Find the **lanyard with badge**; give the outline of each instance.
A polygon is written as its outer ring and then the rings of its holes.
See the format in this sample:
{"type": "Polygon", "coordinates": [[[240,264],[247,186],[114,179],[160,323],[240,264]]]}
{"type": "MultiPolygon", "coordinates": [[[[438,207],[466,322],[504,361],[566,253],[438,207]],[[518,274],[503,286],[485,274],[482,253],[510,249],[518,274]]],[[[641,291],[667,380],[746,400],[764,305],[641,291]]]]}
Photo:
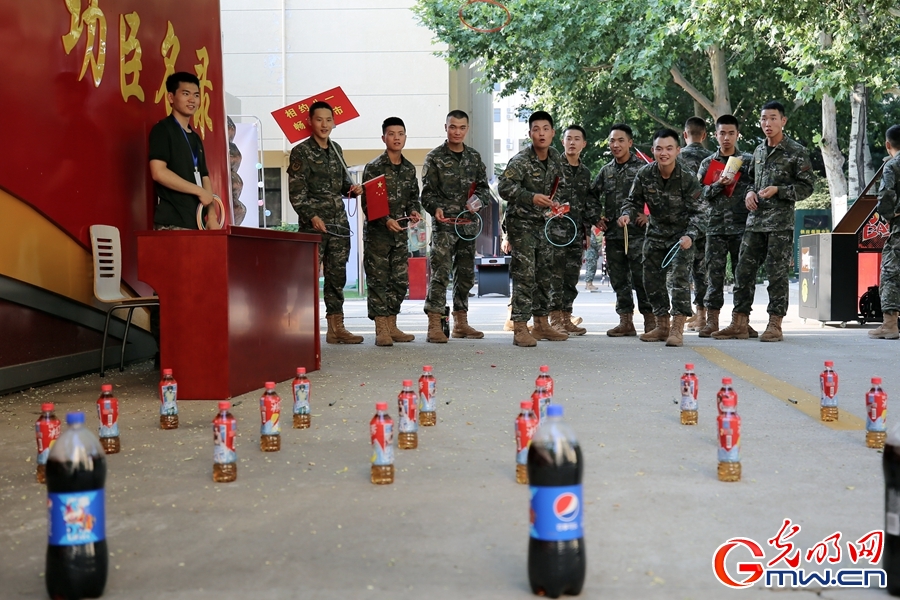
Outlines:
{"type": "Polygon", "coordinates": [[[198,168],[198,156],[195,152],[183,127],[182,128],[179,122],[178,126],[184,137],[191,153],[194,169],[194,178],[196,185],[202,187],[201,177],[198,168]]]}

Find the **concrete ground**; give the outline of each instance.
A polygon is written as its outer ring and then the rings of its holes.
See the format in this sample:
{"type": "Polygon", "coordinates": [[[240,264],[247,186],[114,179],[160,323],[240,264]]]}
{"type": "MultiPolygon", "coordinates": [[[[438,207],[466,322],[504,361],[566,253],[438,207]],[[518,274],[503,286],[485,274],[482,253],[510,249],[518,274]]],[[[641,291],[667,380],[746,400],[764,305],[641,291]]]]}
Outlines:
{"type": "MultiPolygon", "coordinates": [[[[111,556],[106,598],[527,598],[528,490],[514,481],[513,424],[519,401],[530,395],[539,364],[550,364],[560,402],[583,448],[587,578],[582,598],[717,599],[734,594],[715,579],[710,562],[718,546],[733,537],[751,538],[763,546],[768,561],[778,554],[767,542],[788,518],[803,528],[791,541],[804,551],[836,531],[842,532],[843,566],[850,567],[845,544],[883,526],[882,454],[866,448],[860,427],[870,376],[881,376],[889,396],[900,390],[896,367],[900,342],[868,341],[864,327],[823,327],[797,319],[797,298],[792,299],[783,343],[701,340],[689,333],[681,349],[604,336],[616,321],[610,288],[581,293],[575,306],[590,334],[561,343],[542,342],[533,350],[513,347],[510,333],[501,332],[508,299],[496,296],[470,299],[470,322],[487,333],[483,341],[453,340],[447,345],[426,344],[422,301],[406,301],[398,324],[418,337],[413,343],[377,349],[364,301],[346,302],[347,327],[367,337],[362,346],[323,346],[322,370],[312,373],[313,429],[283,431],[282,451],[268,455],[258,451],[258,391],[233,399],[239,424],[237,482],[215,485],[211,480],[213,402],[181,402],[179,430],[158,429],[157,375],[146,361],[101,380],[95,374],[0,398],[0,597],[45,598],[43,574],[47,524],[44,487],[34,482],[34,422],[42,400],[56,402],[58,416],[72,410],[86,410],[91,428],[97,427],[94,404],[102,380],[114,383],[121,405],[122,453],[108,457],[107,528],[111,556]],[[434,365],[439,395],[438,426],[420,429],[418,450],[396,452],[396,484],[382,487],[370,485],[368,425],[376,401],[388,400],[393,413],[402,378],[417,378],[424,364],[434,365]],[[717,481],[714,395],[723,376],[734,376],[743,424],[743,481],[730,484],[717,481]],[[817,413],[818,375],[825,359],[832,359],[840,376],[841,429],[831,429],[802,411],[817,413]],[[694,362],[700,382],[699,426],[681,426],[675,399],[684,362],[694,362]]],[[[886,596],[884,591],[813,587],[793,596],[847,599],[886,596]]],[[[765,290],[760,288],[750,322],[762,331],[765,323],[765,290]]],[[[751,559],[739,548],[728,561],[733,577],[737,560],[751,559]]],[[[289,399],[289,382],[281,382],[277,391],[289,399]]],[[[750,596],[770,593],[759,581],[750,596]]],[[[824,568],[803,561],[806,570],[824,568]]]]}

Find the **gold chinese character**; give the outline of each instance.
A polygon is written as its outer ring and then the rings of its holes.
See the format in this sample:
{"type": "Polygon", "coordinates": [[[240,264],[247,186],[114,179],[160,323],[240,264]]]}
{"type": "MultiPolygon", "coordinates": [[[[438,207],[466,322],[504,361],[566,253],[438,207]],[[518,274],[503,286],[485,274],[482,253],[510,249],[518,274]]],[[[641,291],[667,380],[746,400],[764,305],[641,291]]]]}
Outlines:
{"type": "Polygon", "coordinates": [[[308,112],[309,108],[308,104],[302,103],[298,105],[298,109],[301,114],[304,113],[308,112]]]}
{"type": "Polygon", "coordinates": [[[140,18],[136,11],[126,15],[120,15],[119,26],[120,56],[120,87],[123,98],[127,103],[130,96],[136,96],[142,103],[144,99],[144,93],[139,83],[140,73],[142,66],[141,58],[142,52],[140,42],[137,38],[137,33],[140,26],[140,18]],[[131,83],[126,83],[126,75],[134,74],[131,83]],[[126,56],[133,52],[132,59],[126,60],[126,56]],[[130,35],[126,36],[126,28],[130,29],[130,35]]]}
{"type": "MultiPolygon", "coordinates": [[[[165,86],[167,77],[175,72],[175,63],[180,51],[180,43],[178,38],[175,34],[171,21],[169,21],[166,35],[161,45],[160,51],[164,59],[165,71],[161,85],[155,96],[154,102],[158,104],[162,99],[166,97],[167,91],[165,86]]],[[[167,115],[171,115],[172,109],[168,102],[165,102],[167,115]]]]}
{"type": "Polygon", "coordinates": [[[343,114],[343,110],[341,106],[334,106],[333,109],[334,114],[339,115],[343,114]]]}
{"type": "Polygon", "coordinates": [[[298,121],[293,123],[293,127],[297,130],[303,130],[306,128],[304,123],[302,121],[298,121]]]}
{"type": "Polygon", "coordinates": [[[200,103],[194,115],[194,128],[200,130],[201,137],[205,139],[205,129],[213,130],[213,122],[209,115],[210,99],[207,89],[212,90],[213,86],[212,82],[207,79],[207,75],[209,64],[209,55],[205,46],[196,51],[197,58],[201,63],[194,65],[195,72],[200,82],[200,103]]]}
{"type": "Polygon", "coordinates": [[[106,55],[106,42],[107,26],[105,17],[98,5],[99,0],[90,0],[88,7],[81,14],[81,0],[64,0],[70,16],[70,31],[62,37],[64,49],[67,55],[72,51],[80,39],[86,24],[87,32],[85,54],[78,80],[83,79],[88,66],[90,65],[95,88],[99,86],[104,72],[106,55]]]}
{"type": "Polygon", "coordinates": [[[290,108],[285,110],[285,115],[290,118],[296,117],[297,115],[296,111],[294,109],[290,108]]]}

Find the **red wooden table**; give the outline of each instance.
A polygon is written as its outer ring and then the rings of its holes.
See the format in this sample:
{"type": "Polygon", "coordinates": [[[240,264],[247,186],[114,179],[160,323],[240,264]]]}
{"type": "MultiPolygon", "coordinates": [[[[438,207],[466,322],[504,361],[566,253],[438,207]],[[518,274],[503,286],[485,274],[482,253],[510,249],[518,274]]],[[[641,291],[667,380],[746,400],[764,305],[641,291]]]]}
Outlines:
{"type": "Polygon", "coordinates": [[[318,243],[321,236],[236,227],[218,231],[152,231],[137,233],[139,278],[154,288],[160,299],[160,341],[161,367],[172,368],[179,385],[179,399],[226,399],[263,387],[266,381],[282,381],[292,378],[300,365],[311,371],[320,369],[320,345],[318,304],[318,243]]]}

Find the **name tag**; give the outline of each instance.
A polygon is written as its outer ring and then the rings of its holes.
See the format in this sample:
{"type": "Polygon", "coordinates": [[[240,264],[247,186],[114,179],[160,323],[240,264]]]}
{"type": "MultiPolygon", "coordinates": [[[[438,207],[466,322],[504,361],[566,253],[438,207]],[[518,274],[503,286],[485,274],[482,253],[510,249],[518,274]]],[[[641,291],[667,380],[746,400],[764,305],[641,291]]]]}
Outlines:
{"type": "Polygon", "coordinates": [[[196,185],[202,187],[201,177],[198,170],[196,168],[194,172],[194,177],[196,185]]]}

